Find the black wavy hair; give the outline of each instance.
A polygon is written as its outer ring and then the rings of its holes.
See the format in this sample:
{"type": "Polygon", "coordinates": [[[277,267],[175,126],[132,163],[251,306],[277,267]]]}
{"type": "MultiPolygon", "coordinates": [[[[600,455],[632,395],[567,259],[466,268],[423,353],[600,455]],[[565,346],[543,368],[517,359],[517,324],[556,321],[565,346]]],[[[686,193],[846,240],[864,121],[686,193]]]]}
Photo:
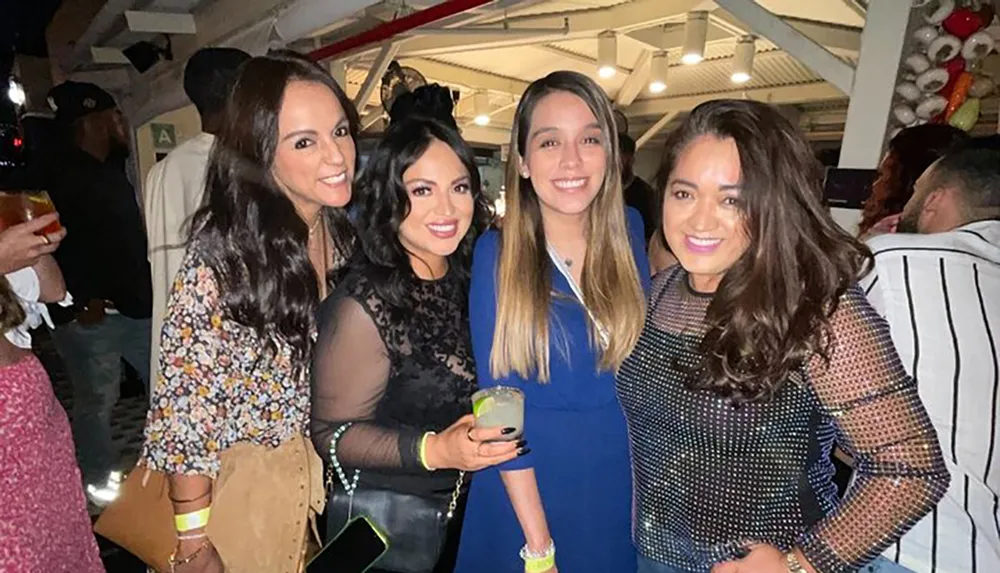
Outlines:
{"type": "Polygon", "coordinates": [[[407,279],[414,276],[408,252],[399,239],[400,225],[410,213],[410,199],[403,180],[403,173],[419,160],[433,140],[439,140],[451,148],[468,171],[471,192],[475,203],[472,225],[454,253],[448,257],[449,271],[466,283],[470,274],[472,249],[477,236],[488,224],[489,214],[473,152],[457,131],[436,120],[418,114],[391,124],[371,154],[355,185],[358,192],[357,233],[360,250],[366,262],[373,267],[373,285],[380,296],[390,305],[398,308],[406,306],[407,279]]]}
{"type": "Polygon", "coordinates": [[[414,116],[421,116],[436,120],[457,132],[459,128],[453,114],[454,106],[451,90],[436,83],[419,87],[412,91],[401,94],[393,104],[389,112],[390,120],[390,125],[414,116]]]}
{"type": "MultiPolygon", "coordinates": [[[[226,110],[226,117],[212,150],[207,171],[204,204],[194,216],[189,237],[216,275],[224,308],[230,318],[253,329],[270,342],[270,350],[276,349],[273,343],[279,338],[292,346],[294,360],[306,360],[312,348],[310,335],[319,301],[319,292],[315,272],[307,252],[308,228],[285,193],[274,180],[271,170],[275,156],[278,136],[278,119],[287,85],[295,80],[322,83],[334,93],[348,118],[352,140],[357,138],[359,120],[355,108],[341,88],[323,68],[298,55],[273,54],[254,58],[246,63],[232,91],[226,110]]],[[[322,215],[338,252],[346,258],[353,246],[353,231],[344,209],[323,207],[322,215]]]]}

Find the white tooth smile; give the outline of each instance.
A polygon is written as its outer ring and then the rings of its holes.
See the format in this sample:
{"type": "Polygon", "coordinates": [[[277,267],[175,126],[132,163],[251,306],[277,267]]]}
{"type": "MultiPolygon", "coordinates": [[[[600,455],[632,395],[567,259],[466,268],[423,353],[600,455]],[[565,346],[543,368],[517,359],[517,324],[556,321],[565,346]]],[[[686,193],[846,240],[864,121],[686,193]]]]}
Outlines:
{"type": "Polygon", "coordinates": [[[586,183],[586,179],[580,179],[562,180],[558,180],[553,182],[556,187],[562,189],[574,189],[582,187],[586,183]]]}
{"type": "Polygon", "coordinates": [[[440,233],[447,233],[452,232],[458,227],[454,224],[450,224],[446,225],[427,225],[431,230],[440,233]]]}
{"type": "Polygon", "coordinates": [[[335,175],[322,178],[320,181],[326,184],[331,185],[335,185],[343,183],[346,179],[346,172],[342,172],[342,173],[335,175]]]}
{"type": "Polygon", "coordinates": [[[693,244],[697,246],[707,247],[716,245],[720,243],[722,239],[707,239],[692,237],[688,237],[688,240],[693,244]]]}

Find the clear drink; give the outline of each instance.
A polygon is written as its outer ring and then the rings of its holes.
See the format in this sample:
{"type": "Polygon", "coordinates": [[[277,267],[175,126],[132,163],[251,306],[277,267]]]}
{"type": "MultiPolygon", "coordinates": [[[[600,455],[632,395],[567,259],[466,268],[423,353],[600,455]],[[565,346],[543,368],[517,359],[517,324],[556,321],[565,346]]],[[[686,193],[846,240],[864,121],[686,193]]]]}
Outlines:
{"type": "Polygon", "coordinates": [[[476,419],[476,426],[482,428],[511,427],[516,429],[513,433],[503,436],[502,441],[509,441],[519,439],[523,433],[524,417],[524,394],[519,389],[501,386],[478,390],[472,397],[473,413],[476,419]]]}

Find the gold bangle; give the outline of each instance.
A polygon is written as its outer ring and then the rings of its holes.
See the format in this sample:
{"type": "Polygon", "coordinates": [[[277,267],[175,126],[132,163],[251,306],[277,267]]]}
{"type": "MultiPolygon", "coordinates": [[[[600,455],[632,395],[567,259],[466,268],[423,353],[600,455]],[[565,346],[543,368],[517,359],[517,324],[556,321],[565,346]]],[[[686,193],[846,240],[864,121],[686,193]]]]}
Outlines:
{"type": "Polygon", "coordinates": [[[435,471],[435,468],[430,467],[427,463],[426,458],[426,448],[428,439],[431,435],[435,435],[436,432],[430,431],[424,433],[421,439],[419,447],[419,456],[421,464],[425,470],[430,471],[435,471]]]}
{"type": "Polygon", "coordinates": [[[206,548],[210,545],[210,541],[206,539],[197,549],[187,556],[178,561],[176,558],[179,546],[174,549],[168,559],[168,563],[170,566],[170,573],[175,573],[175,567],[179,565],[185,565],[191,562],[206,548]]]}

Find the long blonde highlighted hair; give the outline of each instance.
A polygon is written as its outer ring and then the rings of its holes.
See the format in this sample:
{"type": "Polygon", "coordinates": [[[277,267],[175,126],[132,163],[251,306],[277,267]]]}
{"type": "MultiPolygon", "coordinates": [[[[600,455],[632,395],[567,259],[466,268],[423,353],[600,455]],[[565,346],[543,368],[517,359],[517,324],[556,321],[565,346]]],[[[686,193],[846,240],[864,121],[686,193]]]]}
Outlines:
{"type": "Polygon", "coordinates": [[[643,326],[645,299],[631,247],[622,195],[617,134],[609,101],[602,89],[593,80],[577,72],[557,71],[532,83],[521,98],[514,118],[510,148],[518,153],[508,161],[506,176],[506,214],[504,218],[497,275],[497,311],[490,365],[492,375],[499,378],[515,372],[523,377],[535,377],[541,382],[549,382],[550,338],[551,268],[538,197],[529,179],[521,177],[517,161],[525,155],[534,110],[541,99],[554,92],[567,92],[580,98],[588,105],[599,123],[607,164],[602,185],[588,210],[586,228],[588,243],[580,284],[584,301],[592,316],[590,339],[592,345],[600,340],[594,320],[606,330],[608,343],[600,354],[599,369],[615,371],[635,346],[643,326]]]}

